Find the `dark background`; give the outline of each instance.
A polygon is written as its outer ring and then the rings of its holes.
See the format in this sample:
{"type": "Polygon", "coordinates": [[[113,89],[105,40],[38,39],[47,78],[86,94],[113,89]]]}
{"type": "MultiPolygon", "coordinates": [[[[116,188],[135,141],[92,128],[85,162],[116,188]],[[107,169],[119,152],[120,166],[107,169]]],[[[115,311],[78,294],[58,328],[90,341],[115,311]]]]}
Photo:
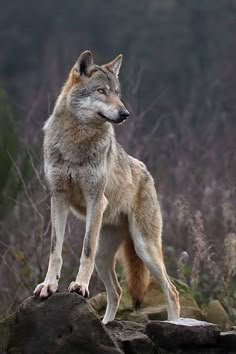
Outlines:
{"type": "MultiPolygon", "coordinates": [[[[12,311],[27,296],[31,295],[36,284],[43,279],[47,267],[50,238],[50,222],[49,195],[43,176],[42,143],[42,126],[52,110],[56,98],[71,68],[82,50],[91,49],[96,63],[101,64],[109,61],[120,53],[125,54],[120,77],[122,85],[123,99],[131,113],[131,118],[116,130],[118,139],[129,153],[145,162],[155,179],[161,202],[164,220],[163,239],[167,266],[170,274],[186,282],[200,305],[205,306],[211,298],[219,298],[234,320],[236,316],[236,226],[235,193],[236,156],[235,152],[236,130],[235,118],[236,110],[236,0],[205,1],[189,0],[148,0],[139,2],[134,0],[86,1],[73,0],[61,1],[0,1],[0,220],[0,315],[3,316],[12,311]]],[[[62,287],[68,285],[77,272],[84,226],[70,217],[66,234],[62,287]]],[[[90,293],[95,293],[99,285],[94,276],[90,293]]]]}

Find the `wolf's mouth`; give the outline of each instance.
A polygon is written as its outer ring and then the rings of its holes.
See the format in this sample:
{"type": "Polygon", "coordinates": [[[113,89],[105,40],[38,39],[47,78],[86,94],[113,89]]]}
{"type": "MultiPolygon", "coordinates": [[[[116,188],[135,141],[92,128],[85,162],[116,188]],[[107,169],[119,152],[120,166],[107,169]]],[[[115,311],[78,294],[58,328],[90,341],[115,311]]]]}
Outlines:
{"type": "Polygon", "coordinates": [[[125,120],[127,119],[125,118],[123,118],[123,117],[116,120],[109,119],[109,118],[104,115],[100,112],[98,112],[98,115],[102,118],[106,120],[111,123],[115,124],[119,124],[123,122],[125,120]]]}

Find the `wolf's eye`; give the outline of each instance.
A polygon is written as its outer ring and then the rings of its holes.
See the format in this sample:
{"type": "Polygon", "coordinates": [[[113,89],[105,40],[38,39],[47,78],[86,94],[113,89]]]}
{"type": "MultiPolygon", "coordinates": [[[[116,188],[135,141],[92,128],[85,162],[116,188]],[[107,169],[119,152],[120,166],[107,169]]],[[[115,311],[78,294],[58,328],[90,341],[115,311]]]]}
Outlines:
{"type": "Polygon", "coordinates": [[[97,90],[100,94],[104,94],[105,96],[106,92],[104,89],[99,89],[97,90]]]}

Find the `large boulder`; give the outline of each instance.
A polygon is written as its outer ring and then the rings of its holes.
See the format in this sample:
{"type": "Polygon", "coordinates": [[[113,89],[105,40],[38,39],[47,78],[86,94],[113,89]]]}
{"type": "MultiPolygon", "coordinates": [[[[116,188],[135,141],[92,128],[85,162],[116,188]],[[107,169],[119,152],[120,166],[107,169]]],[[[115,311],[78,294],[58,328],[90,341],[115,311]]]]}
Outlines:
{"type": "Polygon", "coordinates": [[[63,354],[84,353],[100,353],[115,354],[121,353],[113,339],[92,308],[86,302],[84,298],[74,293],[63,293],[61,294],[55,294],[48,299],[43,301],[32,297],[28,299],[21,305],[16,313],[0,324],[0,332],[2,335],[0,341],[0,350],[13,354],[23,353],[27,354],[58,353],[63,354]]]}
{"type": "Polygon", "coordinates": [[[180,353],[185,352],[189,354],[193,352],[195,353],[210,352],[210,348],[211,349],[218,353],[219,342],[220,336],[220,330],[214,325],[207,322],[194,320],[194,319],[181,318],[176,321],[149,321],[146,327],[145,332],[153,342],[157,352],[159,347],[163,348],[169,351],[177,351],[180,353]]]}
{"type": "Polygon", "coordinates": [[[220,346],[220,332],[218,327],[203,321],[199,321],[192,319],[183,318],[176,321],[150,321],[146,324],[140,324],[129,321],[114,321],[108,324],[107,327],[121,347],[125,354],[170,354],[177,353],[190,354],[226,354],[230,352],[227,350],[222,351],[223,346],[220,346]]]}
{"type": "Polygon", "coordinates": [[[210,354],[231,353],[235,343],[235,333],[231,332],[226,335],[221,334],[217,326],[204,322],[191,319],[179,319],[175,321],[149,321],[145,323],[138,323],[130,321],[114,321],[104,326],[95,312],[81,296],[71,293],[53,294],[49,299],[43,301],[32,297],[26,300],[15,313],[0,323],[0,353],[9,354],[62,354],[66,353],[75,354],[144,354],[170,354],[174,353],[197,354],[210,354]]]}
{"type": "Polygon", "coordinates": [[[234,330],[230,330],[232,331],[225,332],[221,332],[220,337],[220,345],[222,349],[222,353],[225,353],[230,352],[235,353],[236,351],[236,331],[234,330]]]}
{"type": "Polygon", "coordinates": [[[222,330],[228,330],[231,328],[232,324],[231,320],[230,320],[229,316],[222,305],[218,300],[213,300],[209,303],[206,315],[206,320],[209,322],[215,323],[215,324],[219,325],[222,330]]]}

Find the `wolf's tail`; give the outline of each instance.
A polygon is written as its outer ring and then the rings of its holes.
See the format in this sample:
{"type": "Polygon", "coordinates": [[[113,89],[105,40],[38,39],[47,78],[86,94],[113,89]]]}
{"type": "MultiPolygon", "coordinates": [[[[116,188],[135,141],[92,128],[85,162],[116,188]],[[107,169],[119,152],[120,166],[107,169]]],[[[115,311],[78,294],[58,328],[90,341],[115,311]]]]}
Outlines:
{"type": "Polygon", "coordinates": [[[139,308],[143,300],[146,291],[149,284],[149,272],[148,270],[142,261],[137,255],[135,251],[133,242],[131,239],[127,239],[123,246],[123,253],[122,262],[124,266],[125,274],[128,286],[129,291],[133,300],[133,305],[135,309],[139,308]]]}

